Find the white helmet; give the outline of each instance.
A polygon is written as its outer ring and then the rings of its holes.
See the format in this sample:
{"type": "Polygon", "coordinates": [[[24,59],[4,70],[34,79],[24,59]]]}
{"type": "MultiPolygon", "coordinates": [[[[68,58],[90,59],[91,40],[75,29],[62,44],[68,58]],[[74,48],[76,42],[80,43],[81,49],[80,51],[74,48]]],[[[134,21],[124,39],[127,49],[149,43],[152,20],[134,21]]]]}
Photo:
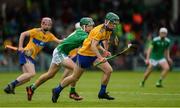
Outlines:
{"type": "Polygon", "coordinates": [[[168,32],[167,28],[163,27],[161,29],[160,27],[159,33],[163,33],[161,32],[165,33],[169,33],[168,32]]]}
{"type": "Polygon", "coordinates": [[[81,22],[77,22],[75,25],[75,29],[80,28],[81,28],[80,23],[81,22]]]}

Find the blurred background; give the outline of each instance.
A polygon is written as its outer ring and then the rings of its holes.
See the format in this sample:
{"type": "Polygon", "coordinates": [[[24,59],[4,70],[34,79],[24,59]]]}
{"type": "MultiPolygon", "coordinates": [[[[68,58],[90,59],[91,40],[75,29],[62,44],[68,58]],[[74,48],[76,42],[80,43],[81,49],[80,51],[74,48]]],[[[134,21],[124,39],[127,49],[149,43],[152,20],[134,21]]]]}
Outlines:
{"type": "MultiPolygon", "coordinates": [[[[121,56],[111,61],[110,62],[115,70],[138,70],[142,71],[145,67],[142,57],[146,51],[148,44],[152,38],[158,35],[158,31],[160,27],[167,27],[169,32],[168,36],[171,40],[171,56],[174,62],[174,70],[180,70],[180,44],[179,46],[180,38],[180,11],[180,4],[178,0],[0,0],[0,72],[5,71],[15,71],[20,69],[18,62],[18,57],[17,52],[11,51],[13,50],[4,49],[4,44],[10,44],[14,46],[18,46],[18,40],[21,32],[31,29],[35,27],[39,27],[41,18],[47,16],[53,18],[53,27],[52,32],[60,39],[64,38],[68,35],[75,29],[74,27],[75,23],[79,21],[81,17],[88,16],[93,18],[96,25],[103,23],[106,12],[112,11],[120,16],[120,23],[114,32],[111,40],[110,51],[114,54],[122,50],[127,44],[127,43],[132,41],[136,43],[140,46],[135,54],[133,54],[126,56],[121,56]],[[117,36],[119,40],[117,46],[114,41],[114,36],[117,36]]],[[[52,52],[56,45],[50,42],[39,55],[36,59],[37,59],[36,68],[38,71],[42,71],[47,70],[51,61],[51,56],[52,52]]]]}

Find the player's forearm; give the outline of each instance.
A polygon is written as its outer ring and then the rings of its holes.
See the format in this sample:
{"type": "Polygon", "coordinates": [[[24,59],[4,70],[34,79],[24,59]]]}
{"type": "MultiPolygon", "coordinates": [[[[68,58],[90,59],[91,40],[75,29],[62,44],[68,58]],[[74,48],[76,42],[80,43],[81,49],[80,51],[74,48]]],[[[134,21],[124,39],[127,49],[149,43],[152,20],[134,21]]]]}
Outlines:
{"type": "Polygon", "coordinates": [[[106,39],[104,42],[103,40],[104,49],[107,50],[108,50],[109,47],[108,42],[106,39]]]}
{"type": "Polygon", "coordinates": [[[100,54],[98,49],[97,46],[98,41],[94,40],[92,40],[91,46],[91,50],[95,53],[98,58],[101,58],[102,57],[101,54],[100,54]]]}
{"type": "Polygon", "coordinates": [[[57,39],[56,37],[55,42],[59,44],[64,40],[57,39]]]}
{"type": "Polygon", "coordinates": [[[95,53],[98,58],[102,57],[101,56],[101,55],[98,50],[97,47],[92,45],[91,48],[94,53],[95,53]]]}
{"type": "Polygon", "coordinates": [[[104,52],[107,50],[105,49],[101,46],[99,46],[99,49],[104,52]]]}
{"type": "Polygon", "coordinates": [[[149,48],[147,51],[146,59],[149,59],[150,58],[151,50],[153,49],[149,48]]]}
{"type": "Polygon", "coordinates": [[[24,33],[21,33],[19,40],[19,48],[22,48],[23,46],[24,40],[26,36],[26,33],[22,32],[24,33]]]}
{"type": "Polygon", "coordinates": [[[170,52],[168,48],[165,52],[165,57],[168,59],[170,59],[170,52]]]}

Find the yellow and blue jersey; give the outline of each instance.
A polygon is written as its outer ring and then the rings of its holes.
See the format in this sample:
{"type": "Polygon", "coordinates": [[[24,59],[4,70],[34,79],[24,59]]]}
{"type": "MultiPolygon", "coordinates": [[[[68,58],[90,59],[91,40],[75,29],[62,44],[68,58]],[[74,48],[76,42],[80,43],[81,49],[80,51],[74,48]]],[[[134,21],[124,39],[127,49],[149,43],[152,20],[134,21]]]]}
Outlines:
{"type": "Polygon", "coordinates": [[[83,46],[78,50],[78,54],[85,56],[96,56],[96,55],[91,49],[91,43],[92,39],[96,40],[100,42],[102,42],[104,40],[109,40],[112,33],[112,31],[108,31],[105,29],[103,24],[99,25],[92,29],[88,36],[89,37],[85,39],[83,43],[83,46]]]}
{"type": "Polygon", "coordinates": [[[30,37],[30,39],[28,43],[24,49],[25,50],[31,50],[32,52],[31,58],[35,59],[35,58],[37,55],[47,43],[47,42],[54,41],[57,39],[51,32],[48,32],[44,34],[41,30],[40,28],[33,28],[35,29],[28,30],[30,37]]]}
{"type": "Polygon", "coordinates": [[[68,55],[69,57],[73,57],[77,55],[78,49],[79,48],[74,48],[76,49],[71,50],[68,55]]]}

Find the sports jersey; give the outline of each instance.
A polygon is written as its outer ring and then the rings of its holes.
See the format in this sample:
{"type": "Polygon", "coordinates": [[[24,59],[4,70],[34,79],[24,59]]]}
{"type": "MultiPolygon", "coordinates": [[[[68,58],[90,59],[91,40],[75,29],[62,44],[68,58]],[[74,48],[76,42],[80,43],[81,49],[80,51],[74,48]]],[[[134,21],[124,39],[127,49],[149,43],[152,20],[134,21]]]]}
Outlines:
{"type": "Polygon", "coordinates": [[[152,52],[151,53],[150,58],[157,60],[164,58],[164,54],[165,50],[169,48],[170,44],[170,40],[166,37],[163,39],[160,38],[162,37],[158,37],[154,38],[151,44],[152,48],[152,52]]]}
{"type": "Polygon", "coordinates": [[[104,40],[109,40],[112,33],[112,31],[106,31],[103,24],[102,24],[100,25],[99,25],[92,29],[88,36],[89,37],[85,39],[83,43],[83,46],[78,50],[78,54],[86,56],[96,56],[96,55],[91,49],[91,43],[92,39],[96,40],[100,42],[102,42],[104,40]]]}
{"type": "Polygon", "coordinates": [[[64,54],[68,55],[70,51],[81,46],[84,40],[87,38],[88,34],[89,33],[87,33],[80,28],[77,29],[72,33],[64,40],[63,41],[62,43],[57,46],[57,48],[59,52],[63,52],[64,54]]]}
{"type": "Polygon", "coordinates": [[[79,48],[74,48],[76,49],[71,50],[68,55],[69,57],[73,57],[77,55],[78,49],[79,48]]]}
{"type": "Polygon", "coordinates": [[[30,37],[30,39],[28,43],[24,49],[24,50],[28,50],[32,51],[32,54],[31,56],[34,60],[37,55],[46,44],[47,42],[54,41],[56,39],[58,39],[50,32],[48,32],[44,34],[41,30],[40,28],[33,28],[35,29],[28,30],[30,37]]]}

